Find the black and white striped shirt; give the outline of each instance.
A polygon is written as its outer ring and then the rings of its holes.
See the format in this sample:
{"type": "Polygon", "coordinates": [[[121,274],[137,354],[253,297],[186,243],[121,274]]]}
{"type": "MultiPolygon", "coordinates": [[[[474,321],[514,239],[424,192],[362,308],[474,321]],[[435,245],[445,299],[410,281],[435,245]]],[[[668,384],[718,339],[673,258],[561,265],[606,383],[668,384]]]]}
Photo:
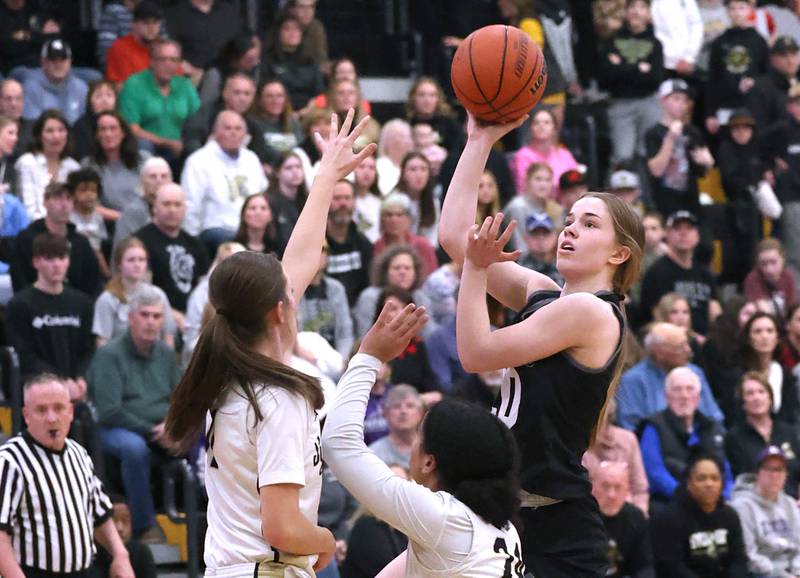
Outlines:
{"type": "Polygon", "coordinates": [[[91,565],[95,552],[93,533],[95,527],[101,524],[112,515],[112,505],[93,469],[87,450],[68,438],[65,447],[59,452],[43,447],[26,431],[16,436],[0,447],[0,529],[11,536],[17,560],[22,565],[52,572],[67,573],[85,570],[91,565]]]}

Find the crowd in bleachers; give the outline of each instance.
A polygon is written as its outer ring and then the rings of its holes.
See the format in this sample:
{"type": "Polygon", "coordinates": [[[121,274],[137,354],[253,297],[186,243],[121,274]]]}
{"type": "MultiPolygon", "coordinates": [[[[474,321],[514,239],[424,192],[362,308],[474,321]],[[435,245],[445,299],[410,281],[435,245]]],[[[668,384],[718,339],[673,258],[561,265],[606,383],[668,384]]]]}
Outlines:
{"type": "MultiPolygon", "coordinates": [[[[81,32],[60,1],[0,0],[0,299],[5,343],[17,349],[23,378],[50,371],[66,379],[77,412],[73,436],[87,446],[109,485],[126,494],[133,537],[150,544],[163,540],[149,479],[174,452],[163,426],[169,398],[209,316],[208,273],[237,250],[282,253],[305,202],[321,153],[315,134],[328,135],[331,112],[373,115],[355,146],[377,143],[379,151],[334,188],[320,270],[299,304],[295,366],[320,378],[329,395],[356,345],[387,301],[425,305],[431,319],[402,355],[384,368],[371,394],[364,428],[368,444],[402,476],[425,408],[453,395],[491,407],[503,375],[466,373],[456,352],[455,317],[460,270],[437,246],[440,208],[466,138],[465,113],[449,95],[447,59],[471,29],[501,21],[519,27],[543,48],[549,71],[543,99],[524,124],[493,150],[479,187],[477,221],[500,210],[519,224],[509,244],[523,253],[518,262],[563,284],[555,263],[556,241],[572,204],[589,189],[609,190],[636,209],[646,229],[644,272],[624,304],[631,325],[615,406],[583,460],[609,532],[610,576],[800,577],[800,293],[800,1],[789,0],[592,0],[592,10],[577,0],[434,1],[410,10],[442,17],[419,28],[426,56],[400,111],[363,96],[356,59],[331,42],[314,0],[260,1],[269,17],[262,29],[250,30],[242,2],[231,0],[123,0],[104,3],[92,49],[74,47],[81,32]]],[[[337,559],[321,576],[371,577],[405,548],[406,538],[359,507],[326,469],[320,519],[337,537],[337,559]]],[[[202,481],[205,442],[201,439],[188,458],[202,481]]],[[[492,322],[501,327],[512,317],[489,297],[492,322]]]]}

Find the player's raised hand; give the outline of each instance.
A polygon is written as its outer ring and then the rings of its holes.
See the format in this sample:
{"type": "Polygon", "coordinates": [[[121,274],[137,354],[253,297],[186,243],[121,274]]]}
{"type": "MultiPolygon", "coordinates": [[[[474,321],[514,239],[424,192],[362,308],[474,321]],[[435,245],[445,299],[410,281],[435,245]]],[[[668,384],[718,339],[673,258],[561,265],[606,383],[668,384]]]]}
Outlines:
{"type": "Polygon", "coordinates": [[[468,114],[468,123],[467,127],[468,137],[471,140],[484,140],[492,144],[499,140],[508,133],[522,125],[528,119],[529,115],[525,114],[515,120],[505,123],[488,123],[479,120],[471,114],[468,114]]]}
{"type": "Polygon", "coordinates": [[[503,213],[497,213],[494,217],[488,216],[481,225],[473,225],[467,235],[467,246],[465,256],[465,260],[470,262],[474,267],[485,268],[494,263],[516,260],[522,253],[518,250],[506,253],[503,249],[510,239],[517,225],[516,221],[512,221],[502,234],[498,236],[503,220],[503,213]]]}
{"type": "Polygon", "coordinates": [[[376,143],[371,143],[358,153],[352,152],[356,140],[369,122],[370,116],[366,116],[350,131],[356,111],[350,108],[340,130],[338,126],[338,117],[334,112],[331,116],[331,125],[328,139],[323,138],[319,133],[315,133],[314,137],[322,152],[319,170],[334,170],[338,179],[344,178],[365,158],[373,154],[377,148],[376,143]]]}
{"type": "Polygon", "coordinates": [[[359,352],[369,354],[384,362],[392,360],[405,350],[411,340],[421,329],[427,321],[425,313],[425,308],[410,304],[399,310],[390,302],[385,304],[377,320],[362,340],[359,352]]]}

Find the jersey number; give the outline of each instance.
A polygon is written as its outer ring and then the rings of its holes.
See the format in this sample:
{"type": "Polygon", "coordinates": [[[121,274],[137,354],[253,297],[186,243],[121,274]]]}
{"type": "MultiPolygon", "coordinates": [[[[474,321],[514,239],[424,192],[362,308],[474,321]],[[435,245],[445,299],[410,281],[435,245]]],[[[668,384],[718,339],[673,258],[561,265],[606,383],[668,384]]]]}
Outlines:
{"type": "Polygon", "coordinates": [[[502,538],[497,538],[494,545],[494,552],[497,553],[503,552],[506,556],[504,571],[502,578],[523,578],[524,574],[524,565],[521,559],[519,544],[515,544],[513,555],[509,553],[506,541],[502,538]]]}
{"type": "Polygon", "coordinates": [[[512,428],[517,422],[521,397],[521,381],[517,372],[513,367],[505,370],[500,391],[500,399],[499,406],[496,411],[497,416],[508,428],[512,428]]]}

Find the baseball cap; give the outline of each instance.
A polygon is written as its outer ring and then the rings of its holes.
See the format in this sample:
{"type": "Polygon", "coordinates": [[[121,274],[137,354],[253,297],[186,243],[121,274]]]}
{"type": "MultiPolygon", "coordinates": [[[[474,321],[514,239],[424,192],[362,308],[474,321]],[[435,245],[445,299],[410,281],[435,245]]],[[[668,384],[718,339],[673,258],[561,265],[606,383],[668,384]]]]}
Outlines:
{"type": "Polygon", "coordinates": [[[380,213],[382,214],[393,209],[400,209],[407,213],[409,213],[411,209],[411,200],[405,193],[395,192],[386,196],[382,202],[380,208],[380,213]]]}
{"type": "Polygon", "coordinates": [[[559,179],[559,189],[563,191],[569,189],[576,187],[583,187],[588,186],[584,173],[576,169],[571,169],[563,172],[559,179]]]}
{"type": "Polygon", "coordinates": [[[665,97],[676,92],[681,92],[691,97],[692,93],[688,84],[684,80],[677,78],[664,80],[659,87],[658,92],[659,99],[665,97]]]}
{"type": "Polygon", "coordinates": [[[551,231],[555,228],[555,226],[551,218],[547,214],[541,213],[535,213],[528,216],[525,221],[526,231],[530,233],[539,228],[542,228],[551,231]]]}
{"type": "Polygon", "coordinates": [[[41,52],[41,58],[48,60],[58,60],[69,59],[72,57],[70,45],[65,41],[59,38],[55,38],[44,43],[41,52]]]}
{"type": "Polygon", "coordinates": [[[144,0],[137,4],[133,13],[133,21],[154,20],[164,20],[164,13],[161,6],[150,0],[144,0]]]}
{"type": "Polygon", "coordinates": [[[670,228],[679,222],[688,222],[696,226],[698,223],[697,219],[694,214],[689,211],[685,210],[679,210],[669,215],[666,221],[666,227],[670,228]]]}
{"type": "Polygon", "coordinates": [[[632,171],[624,170],[616,170],[611,176],[609,182],[609,187],[612,189],[640,189],[640,181],[638,175],[632,171]]]}
{"type": "Polygon", "coordinates": [[[762,465],[765,460],[775,457],[780,459],[786,464],[788,460],[786,455],[781,448],[775,445],[770,445],[766,447],[758,454],[756,459],[758,467],[762,465]]]}
{"type": "Polygon", "coordinates": [[[783,54],[791,52],[798,52],[800,49],[796,40],[790,36],[786,36],[784,35],[777,38],[770,49],[770,54],[783,54]]]}
{"type": "Polygon", "coordinates": [[[728,121],[729,127],[740,126],[749,126],[754,127],[756,123],[755,119],[751,112],[746,108],[738,108],[733,111],[728,121]]]}

